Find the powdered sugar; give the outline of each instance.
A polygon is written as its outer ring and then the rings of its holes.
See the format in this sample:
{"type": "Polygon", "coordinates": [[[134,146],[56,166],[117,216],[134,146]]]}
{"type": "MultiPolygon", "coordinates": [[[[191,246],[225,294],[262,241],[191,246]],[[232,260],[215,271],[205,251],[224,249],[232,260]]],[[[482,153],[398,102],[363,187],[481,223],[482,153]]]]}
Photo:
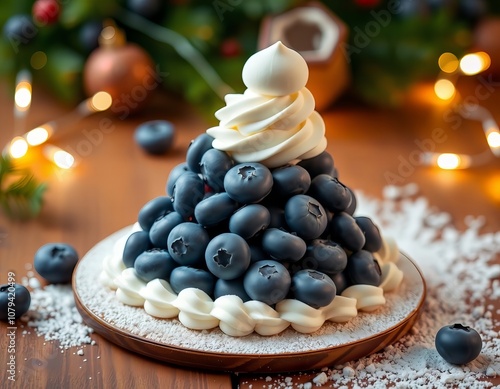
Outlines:
{"type": "MultiPolygon", "coordinates": [[[[498,266],[491,263],[500,252],[500,232],[480,234],[480,230],[485,221],[483,217],[468,216],[465,221],[468,229],[459,232],[450,222],[452,217],[432,208],[426,199],[421,197],[407,197],[405,189],[392,188],[384,192],[389,196],[382,200],[369,198],[357,192],[359,214],[370,216],[380,225],[385,233],[394,237],[403,252],[407,253],[420,265],[428,284],[426,304],[421,317],[409,333],[398,342],[385,348],[383,352],[373,355],[330,369],[326,373],[331,385],[338,387],[345,385],[356,387],[385,388],[389,385],[404,388],[432,387],[437,388],[485,388],[493,386],[484,379],[500,375],[500,338],[496,329],[499,325],[498,314],[486,298],[499,299],[498,266]],[[464,366],[456,366],[449,364],[437,354],[434,344],[435,335],[442,326],[456,322],[471,326],[479,332],[483,340],[483,348],[479,358],[464,366]]],[[[283,380],[279,375],[273,379],[273,388],[281,387],[283,380]]],[[[414,187],[410,187],[410,195],[414,194],[414,187]]]]}
{"type": "MultiPolygon", "coordinates": [[[[23,319],[27,320],[28,327],[34,328],[39,336],[44,336],[45,340],[50,341],[59,341],[59,347],[65,349],[75,346],[80,346],[84,344],[91,344],[92,340],[90,336],[93,330],[82,322],[82,318],[76,309],[73,295],[71,285],[49,285],[43,288],[36,287],[31,293],[31,304],[29,314],[23,319]]],[[[27,284],[31,285],[35,283],[29,281],[34,278],[29,278],[27,284]]]]}

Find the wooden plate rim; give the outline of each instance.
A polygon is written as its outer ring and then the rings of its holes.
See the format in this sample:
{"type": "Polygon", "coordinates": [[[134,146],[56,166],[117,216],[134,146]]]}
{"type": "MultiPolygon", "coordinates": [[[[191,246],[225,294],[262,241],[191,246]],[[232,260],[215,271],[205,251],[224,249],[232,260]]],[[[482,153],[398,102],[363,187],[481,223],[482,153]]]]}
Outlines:
{"type": "MultiPolygon", "coordinates": [[[[337,352],[341,349],[348,349],[355,345],[360,347],[381,338],[386,338],[406,325],[411,324],[393,340],[392,338],[391,344],[406,334],[418,317],[425,301],[427,285],[420,269],[408,256],[401,252],[399,253],[415,268],[422,284],[422,293],[418,302],[415,307],[404,319],[383,331],[364,338],[339,345],[314,350],[269,354],[240,353],[236,354],[197,350],[158,342],[128,332],[120,328],[115,327],[89,310],[81,301],[76,286],[76,282],[79,266],[85,259],[86,255],[79,261],[73,274],[73,290],[76,306],[83,318],[85,323],[106,339],[124,348],[124,343],[113,338],[117,336],[135,343],[144,344],[166,351],[180,353],[185,356],[201,356],[214,359],[214,364],[199,363],[195,360],[187,360],[173,359],[160,353],[155,357],[139,347],[134,347],[131,351],[166,362],[186,367],[202,367],[210,370],[240,372],[284,372],[283,368],[278,368],[283,360],[298,359],[315,357],[337,352]],[[235,368],[222,367],[217,364],[217,360],[232,360],[237,359],[267,363],[263,368],[253,368],[249,370],[243,369],[239,366],[235,368]]],[[[305,364],[301,370],[311,369],[318,366],[307,367],[305,364]]],[[[119,235],[129,227],[109,236],[119,235]]],[[[389,344],[385,344],[382,348],[369,352],[373,354],[389,344]]],[[[288,370],[293,371],[298,369],[288,370]]]]}

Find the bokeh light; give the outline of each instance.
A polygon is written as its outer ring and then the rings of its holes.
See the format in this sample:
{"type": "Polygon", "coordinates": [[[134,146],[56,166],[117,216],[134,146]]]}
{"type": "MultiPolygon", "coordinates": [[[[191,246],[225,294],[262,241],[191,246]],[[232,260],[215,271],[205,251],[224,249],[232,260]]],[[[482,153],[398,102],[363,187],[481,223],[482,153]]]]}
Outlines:
{"type": "Polygon", "coordinates": [[[453,73],[458,69],[459,65],[459,60],[454,54],[447,52],[441,55],[438,60],[438,64],[441,70],[446,73],[453,73]]]}
{"type": "Polygon", "coordinates": [[[434,89],[435,93],[438,97],[439,98],[443,100],[449,100],[454,97],[455,93],[455,87],[453,83],[449,80],[447,79],[440,79],[435,82],[434,89]]]}

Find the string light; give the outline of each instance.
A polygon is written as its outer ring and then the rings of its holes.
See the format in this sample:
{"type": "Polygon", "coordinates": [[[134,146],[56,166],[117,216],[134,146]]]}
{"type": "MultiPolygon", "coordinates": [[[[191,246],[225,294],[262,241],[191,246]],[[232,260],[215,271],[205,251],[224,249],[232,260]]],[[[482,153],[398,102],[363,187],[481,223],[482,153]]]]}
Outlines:
{"type": "Polygon", "coordinates": [[[499,128],[490,127],[489,129],[485,130],[485,134],[486,136],[487,142],[492,152],[498,157],[500,157],[500,133],[498,129],[499,128]]]}
{"type": "MultiPolygon", "coordinates": [[[[472,109],[459,113],[465,118],[480,121],[489,147],[492,153],[486,152],[473,156],[464,154],[448,153],[439,153],[425,152],[421,154],[421,162],[423,165],[434,166],[447,170],[464,169],[485,163],[491,158],[491,153],[496,156],[500,158],[500,134],[499,127],[491,114],[486,108],[477,105],[472,109]]],[[[441,71],[441,75],[434,85],[434,92],[439,99],[447,101],[452,99],[456,94],[455,82],[460,73],[466,75],[475,75],[489,68],[491,61],[490,56],[484,52],[471,53],[464,56],[459,60],[454,54],[446,52],[441,55],[438,60],[438,65],[441,71]],[[449,74],[445,77],[443,73],[449,74]]]]}
{"type": "Polygon", "coordinates": [[[460,61],[460,70],[466,75],[475,75],[489,68],[490,64],[491,64],[491,60],[488,54],[484,52],[479,52],[477,53],[473,53],[465,55],[460,61]]]}
{"type": "Polygon", "coordinates": [[[29,110],[31,103],[32,95],[31,74],[26,70],[21,70],[17,75],[15,93],[14,97],[15,107],[15,116],[19,116],[19,113],[25,112],[29,110]]]}
{"type": "Polygon", "coordinates": [[[70,169],[76,165],[76,161],[73,155],[66,151],[56,146],[52,145],[46,145],[43,149],[43,153],[45,157],[56,165],[60,168],[65,169],[70,169]]]}
{"type": "Polygon", "coordinates": [[[54,131],[54,126],[48,123],[29,131],[26,136],[27,143],[31,146],[35,146],[40,145],[46,142],[54,131]]]}
{"type": "Polygon", "coordinates": [[[434,85],[434,89],[436,96],[442,100],[448,100],[452,99],[455,95],[455,87],[454,85],[450,80],[446,79],[438,79],[434,85]]]}
{"type": "Polygon", "coordinates": [[[9,145],[9,153],[11,157],[16,159],[21,158],[27,153],[28,149],[28,145],[26,141],[23,137],[17,137],[13,138],[9,145]]]}
{"type": "Polygon", "coordinates": [[[459,65],[459,60],[454,54],[447,52],[441,55],[438,60],[438,64],[441,70],[446,73],[453,73],[458,69],[459,65]]]}
{"type": "Polygon", "coordinates": [[[46,123],[29,131],[21,136],[16,136],[6,147],[6,151],[14,158],[20,158],[26,154],[29,146],[38,146],[44,143],[59,129],[63,127],[66,123],[70,123],[95,113],[107,111],[112,105],[112,99],[110,94],[104,91],[100,91],[85,100],[76,107],[77,108],[65,116],[56,120],[46,123]]]}

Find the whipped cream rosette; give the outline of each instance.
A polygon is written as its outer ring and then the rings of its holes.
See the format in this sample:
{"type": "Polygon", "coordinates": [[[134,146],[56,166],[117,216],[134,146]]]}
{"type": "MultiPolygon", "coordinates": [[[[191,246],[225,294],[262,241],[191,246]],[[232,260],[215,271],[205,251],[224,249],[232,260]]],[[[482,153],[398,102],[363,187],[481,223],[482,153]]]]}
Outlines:
{"type": "Polygon", "coordinates": [[[215,138],[213,147],[226,152],[237,162],[259,162],[271,168],[281,166],[294,161],[315,157],[326,149],[327,142],[325,136],[325,126],[321,117],[314,109],[315,105],[314,98],[305,86],[308,78],[308,68],[304,59],[296,52],[278,42],[273,45],[251,56],[243,67],[243,81],[248,89],[242,94],[230,94],[225,97],[226,106],[215,113],[215,117],[220,120],[219,126],[208,129],[207,133],[215,138]]]}

